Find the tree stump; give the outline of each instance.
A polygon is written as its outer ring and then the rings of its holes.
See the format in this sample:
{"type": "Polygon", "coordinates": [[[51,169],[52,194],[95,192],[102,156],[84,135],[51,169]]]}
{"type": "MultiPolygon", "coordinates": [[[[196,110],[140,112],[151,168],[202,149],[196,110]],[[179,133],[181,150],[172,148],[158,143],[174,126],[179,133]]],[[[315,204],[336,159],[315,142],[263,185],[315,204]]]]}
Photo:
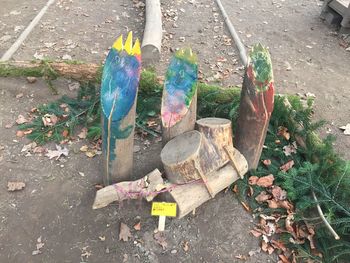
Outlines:
{"type": "Polygon", "coordinates": [[[178,206],[178,213],[177,215],[180,219],[213,197],[218,193],[229,186],[240,178],[239,172],[244,175],[247,171],[248,166],[246,160],[242,154],[238,152],[238,150],[234,149],[235,155],[235,160],[239,173],[233,167],[230,163],[227,164],[223,167],[213,172],[207,177],[208,179],[207,184],[212,191],[212,196],[208,191],[207,186],[201,181],[194,181],[194,182],[182,185],[178,185],[172,189],[167,193],[161,195],[166,201],[175,201],[178,206]]]}
{"type": "Polygon", "coordinates": [[[241,94],[241,98],[237,123],[237,127],[234,136],[234,146],[244,155],[248,162],[249,170],[257,168],[265,139],[274,103],[274,83],[271,59],[268,50],[259,44],[254,46],[249,56],[249,62],[245,74],[241,94]]]}
{"type": "Polygon", "coordinates": [[[171,183],[175,183],[179,184],[188,182],[193,180],[202,179],[206,182],[206,176],[213,171],[217,170],[218,168],[222,167],[222,161],[215,149],[199,131],[189,131],[176,137],[167,143],[161,152],[161,158],[167,177],[171,183]]]}
{"type": "Polygon", "coordinates": [[[114,182],[126,181],[131,177],[133,165],[133,149],[136,103],[141,64],[140,46],[137,39],[133,47],[132,40],[132,34],[130,31],[124,45],[121,35],[113,45],[107,57],[103,72],[101,87],[102,125],[103,156],[104,162],[104,184],[108,185],[114,182]]]}
{"type": "Polygon", "coordinates": [[[198,74],[197,57],[193,54],[191,49],[180,49],[172,58],[166,74],[162,99],[161,115],[162,123],[163,145],[176,136],[183,133],[194,129],[196,118],[197,94],[197,82],[198,74]]]}

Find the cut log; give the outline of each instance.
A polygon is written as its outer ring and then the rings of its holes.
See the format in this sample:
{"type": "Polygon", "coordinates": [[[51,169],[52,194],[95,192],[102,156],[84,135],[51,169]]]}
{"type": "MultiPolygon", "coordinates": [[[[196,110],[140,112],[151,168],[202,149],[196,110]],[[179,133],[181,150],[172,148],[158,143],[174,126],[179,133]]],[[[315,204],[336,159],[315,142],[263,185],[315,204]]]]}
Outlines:
{"type": "Polygon", "coordinates": [[[114,43],[107,57],[103,72],[101,87],[102,125],[102,133],[104,168],[104,184],[108,185],[115,182],[130,180],[133,166],[133,150],[136,106],[136,102],[140,75],[141,63],[140,46],[138,40],[135,41],[135,45],[132,44],[132,34],[130,31],[124,45],[122,35],[114,43]]]}
{"type": "Polygon", "coordinates": [[[142,60],[143,64],[147,66],[154,64],[159,61],[160,57],[162,38],[162,17],[160,4],[160,0],[146,0],[146,22],[143,36],[142,45],[142,60]]]}
{"type": "Polygon", "coordinates": [[[232,140],[232,130],[231,121],[227,119],[219,118],[204,118],[196,121],[197,126],[197,130],[202,133],[207,140],[213,145],[217,153],[220,157],[222,161],[222,166],[226,164],[230,159],[224,147],[230,146],[228,147],[233,147],[232,140]]]}
{"type": "Polygon", "coordinates": [[[105,207],[111,203],[116,201],[119,202],[126,199],[135,199],[144,198],[148,201],[151,201],[157,195],[157,191],[161,190],[165,187],[160,171],[156,169],[139,180],[133,181],[122,182],[107,186],[97,191],[92,209],[97,209],[105,207]]]}
{"type": "Polygon", "coordinates": [[[207,139],[202,134],[197,131],[190,131],[176,137],[167,143],[161,152],[161,158],[168,180],[172,183],[183,183],[198,179],[202,179],[203,175],[208,177],[208,174],[222,167],[222,161],[212,144],[208,143],[207,139]]]}
{"type": "Polygon", "coordinates": [[[248,162],[249,170],[257,168],[265,139],[274,103],[274,83],[271,59],[268,50],[259,44],[254,46],[249,56],[249,63],[246,70],[243,83],[236,130],[234,136],[234,146],[244,155],[248,162]]]}
{"type": "Polygon", "coordinates": [[[195,54],[193,54],[191,49],[180,49],[172,58],[166,74],[162,99],[161,113],[163,138],[163,145],[176,136],[188,131],[193,130],[195,126],[197,102],[197,83],[198,73],[197,58],[195,54]]]}
{"type": "MultiPolygon", "coordinates": [[[[178,216],[180,219],[201,205],[205,202],[212,198],[203,182],[199,181],[194,182],[183,185],[178,185],[168,192],[161,195],[166,201],[175,201],[178,206],[178,216]]],[[[218,170],[213,172],[207,177],[208,179],[207,183],[212,190],[214,196],[221,191],[229,186],[233,183],[240,178],[236,170],[230,164],[226,164],[225,166],[218,170]]],[[[238,168],[244,175],[247,171],[247,162],[243,155],[241,154],[235,149],[235,158],[238,168]]]]}

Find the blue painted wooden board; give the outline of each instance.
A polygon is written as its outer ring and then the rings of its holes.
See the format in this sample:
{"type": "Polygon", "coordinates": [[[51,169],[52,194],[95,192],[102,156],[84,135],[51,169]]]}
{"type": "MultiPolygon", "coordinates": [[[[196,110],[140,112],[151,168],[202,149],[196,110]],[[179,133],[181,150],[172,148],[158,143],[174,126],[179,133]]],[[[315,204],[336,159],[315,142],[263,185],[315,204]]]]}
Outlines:
{"type": "MultiPolygon", "coordinates": [[[[113,45],[106,59],[103,71],[101,87],[101,99],[102,115],[103,131],[102,135],[103,143],[103,153],[105,161],[105,184],[111,183],[111,176],[119,172],[112,170],[112,164],[118,157],[116,155],[117,140],[127,140],[131,135],[133,139],[133,134],[135,122],[135,118],[126,118],[134,106],[136,100],[140,75],[141,65],[141,54],[139,41],[136,39],[134,46],[132,42],[132,33],[130,31],[124,45],[122,35],[117,39],[113,45]]],[[[132,158],[132,156],[122,156],[122,158],[132,158]]],[[[132,150],[125,152],[132,152],[132,150]]]]}

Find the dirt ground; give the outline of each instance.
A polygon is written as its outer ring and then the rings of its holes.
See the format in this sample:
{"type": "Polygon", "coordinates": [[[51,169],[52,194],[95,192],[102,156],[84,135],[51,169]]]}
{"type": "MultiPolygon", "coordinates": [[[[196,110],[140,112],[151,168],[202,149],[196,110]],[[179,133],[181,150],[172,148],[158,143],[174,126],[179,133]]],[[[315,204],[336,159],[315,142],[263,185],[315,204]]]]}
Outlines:
{"type": "MultiPolygon", "coordinates": [[[[30,85],[25,79],[0,79],[0,262],[241,262],[235,257],[258,249],[258,241],[248,233],[253,226],[253,219],[242,207],[231,192],[222,193],[199,208],[195,215],[190,215],[182,219],[167,219],[166,236],[168,245],[165,250],[153,240],[153,232],[157,226],[157,218],[150,217],[150,204],[142,201],[131,201],[98,210],[91,210],[95,192],[94,184],[101,182],[101,160],[100,155],[88,160],[78,149],[88,141],[75,141],[67,146],[70,151],[69,156],[58,161],[50,161],[47,157],[35,155],[28,156],[20,150],[30,141],[16,137],[16,125],[8,129],[4,126],[13,123],[19,114],[24,114],[39,104],[57,99],[63,94],[75,95],[69,90],[67,80],[59,80],[54,83],[61,94],[53,96],[42,80],[30,85]],[[118,241],[120,222],[126,223],[131,229],[133,236],[129,242],[118,241]],[[7,182],[16,180],[26,182],[26,188],[19,192],[11,193],[6,190],[7,182]],[[31,255],[36,249],[38,237],[44,244],[40,255],[31,255]],[[141,231],[134,230],[132,226],[141,220],[141,231]],[[184,252],[183,245],[187,241],[190,248],[184,252]],[[23,97],[15,98],[19,93],[23,93],[23,97]]],[[[349,123],[350,109],[348,102],[350,98],[350,53],[341,46],[339,37],[334,34],[334,29],[324,24],[319,18],[321,1],[276,0],[272,1],[240,0],[222,0],[223,4],[247,47],[257,42],[267,45],[270,49],[273,61],[277,93],[312,93],[316,95],[315,118],[328,120],[328,124],[321,131],[322,136],[329,133],[337,136],[336,149],[349,160],[350,136],[343,135],[338,127],[349,123]]],[[[119,34],[132,29],[137,36],[142,37],[143,21],[143,5],[126,0],[87,1],[57,1],[53,4],[21,48],[12,57],[16,60],[25,60],[43,56],[54,58],[70,57],[77,60],[99,62],[103,60],[108,48],[119,34]]],[[[164,20],[164,36],[162,60],[156,68],[160,75],[164,74],[171,52],[180,47],[190,46],[198,53],[202,80],[230,85],[240,85],[242,72],[238,57],[217,7],[213,1],[177,0],[173,1],[162,1],[164,20]]],[[[0,54],[5,53],[23,29],[46,2],[27,0],[15,1],[1,0],[0,23],[1,36],[9,36],[0,39],[0,54]]],[[[135,154],[135,179],[156,168],[161,168],[159,157],[161,146],[159,142],[151,141],[150,147],[146,147],[143,141],[136,137],[136,143],[143,149],[135,154]]],[[[256,253],[245,262],[277,262],[276,256],[256,253]]],[[[54,144],[45,146],[53,150],[54,144]]]]}

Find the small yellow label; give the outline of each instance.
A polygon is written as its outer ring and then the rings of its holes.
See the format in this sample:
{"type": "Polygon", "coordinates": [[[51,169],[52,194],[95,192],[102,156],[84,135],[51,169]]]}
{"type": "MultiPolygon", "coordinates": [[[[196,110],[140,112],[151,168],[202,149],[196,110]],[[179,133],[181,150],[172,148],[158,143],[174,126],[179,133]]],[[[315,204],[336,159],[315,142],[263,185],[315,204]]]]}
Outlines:
{"type": "Polygon", "coordinates": [[[176,203],[157,202],[153,202],[152,204],[152,208],[151,215],[154,216],[161,216],[176,217],[176,211],[177,207],[176,203]]]}

